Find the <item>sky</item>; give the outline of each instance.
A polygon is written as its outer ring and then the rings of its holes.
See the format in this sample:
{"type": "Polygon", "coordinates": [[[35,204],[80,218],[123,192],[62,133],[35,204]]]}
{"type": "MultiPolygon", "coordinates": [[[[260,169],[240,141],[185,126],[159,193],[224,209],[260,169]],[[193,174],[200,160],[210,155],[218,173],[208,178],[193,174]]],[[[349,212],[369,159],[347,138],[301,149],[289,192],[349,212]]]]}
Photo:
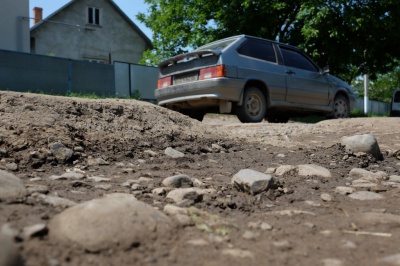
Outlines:
{"type": "MultiPolygon", "coordinates": [[[[136,16],[139,12],[146,13],[148,8],[147,4],[145,4],[143,0],[113,0],[129,18],[142,30],[144,34],[146,34],[149,39],[152,39],[152,31],[144,26],[144,24],[140,23],[136,18],[136,16]]],[[[33,7],[39,7],[43,8],[43,18],[45,18],[63,6],[71,0],[29,0],[30,17],[33,17],[33,7]]],[[[32,26],[33,19],[31,23],[32,26]]]]}

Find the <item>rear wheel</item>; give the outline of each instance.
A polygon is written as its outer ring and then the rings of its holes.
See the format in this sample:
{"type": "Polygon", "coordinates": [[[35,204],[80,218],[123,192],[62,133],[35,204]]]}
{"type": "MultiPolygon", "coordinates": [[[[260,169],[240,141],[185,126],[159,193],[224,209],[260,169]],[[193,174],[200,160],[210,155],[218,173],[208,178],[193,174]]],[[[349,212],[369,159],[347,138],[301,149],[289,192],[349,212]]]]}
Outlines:
{"type": "Polygon", "coordinates": [[[332,117],[336,119],[339,118],[348,118],[350,113],[349,102],[346,97],[342,95],[339,95],[335,97],[335,98],[333,106],[333,112],[332,117]]]}
{"type": "Polygon", "coordinates": [[[255,123],[260,122],[264,119],[266,112],[267,108],[267,104],[264,95],[259,88],[255,87],[249,87],[245,89],[243,102],[243,106],[236,106],[236,114],[239,120],[244,123],[255,123]]]}

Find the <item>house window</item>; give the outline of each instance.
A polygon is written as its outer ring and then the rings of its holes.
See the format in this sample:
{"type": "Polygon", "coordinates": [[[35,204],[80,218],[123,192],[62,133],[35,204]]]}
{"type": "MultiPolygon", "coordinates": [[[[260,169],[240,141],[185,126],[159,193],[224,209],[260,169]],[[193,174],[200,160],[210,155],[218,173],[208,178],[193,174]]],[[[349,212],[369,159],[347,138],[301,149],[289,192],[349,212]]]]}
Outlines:
{"type": "Polygon", "coordinates": [[[92,7],[88,7],[87,12],[87,24],[96,25],[100,25],[100,9],[98,8],[92,7]]]}

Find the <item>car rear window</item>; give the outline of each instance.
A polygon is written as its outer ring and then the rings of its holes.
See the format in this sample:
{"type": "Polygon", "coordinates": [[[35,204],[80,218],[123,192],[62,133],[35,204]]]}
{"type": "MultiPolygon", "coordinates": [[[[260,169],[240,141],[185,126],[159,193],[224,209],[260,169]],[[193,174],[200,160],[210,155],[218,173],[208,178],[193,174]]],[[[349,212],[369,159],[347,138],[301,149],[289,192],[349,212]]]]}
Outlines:
{"type": "Polygon", "coordinates": [[[400,103],[400,91],[399,91],[395,93],[394,98],[394,102],[398,103],[399,101],[400,103]]]}
{"type": "Polygon", "coordinates": [[[320,71],[319,70],[308,58],[298,51],[285,48],[280,46],[285,65],[288,66],[305,70],[316,72],[320,71]]]}
{"type": "Polygon", "coordinates": [[[260,40],[248,39],[247,39],[243,45],[237,50],[239,54],[259,59],[276,63],[277,62],[275,52],[272,43],[260,40]]]}
{"type": "Polygon", "coordinates": [[[227,47],[238,39],[239,38],[231,38],[224,41],[224,40],[218,42],[214,42],[209,44],[207,44],[196,49],[195,51],[210,50],[222,50],[227,47]]]}

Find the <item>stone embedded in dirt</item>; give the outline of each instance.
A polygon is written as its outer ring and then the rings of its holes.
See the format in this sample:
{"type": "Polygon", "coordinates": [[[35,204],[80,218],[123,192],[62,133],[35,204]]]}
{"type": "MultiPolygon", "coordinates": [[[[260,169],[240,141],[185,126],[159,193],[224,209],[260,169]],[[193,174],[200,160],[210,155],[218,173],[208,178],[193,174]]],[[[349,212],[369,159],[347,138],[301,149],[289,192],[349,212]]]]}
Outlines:
{"type": "Polygon", "coordinates": [[[49,144],[49,147],[51,151],[52,152],[59,163],[66,163],[73,155],[73,150],[68,148],[63,144],[58,142],[53,143],[49,144]]]}
{"type": "Polygon", "coordinates": [[[151,157],[157,157],[158,155],[158,153],[150,150],[144,150],[144,153],[149,155],[151,157]]]}
{"type": "Polygon", "coordinates": [[[353,193],[348,196],[349,197],[353,199],[360,200],[379,200],[384,198],[383,196],[374,192],[364,191],[358,191],[353,193]]]}
{"type": "Polygon", "coordinates": [[[81,173],[75,172],[68,172],[63,174],[62,173],[61,177],[65,177],[67,179],[71,179],[80,180],[85,178],[85,175],[81,173]]]}
{"type": "Polygon", "coordinates": [[[322,200],[326,202],[330,202],[333,201],[333,197],[329,194],[327,193],[322,193],[320,197],[321,197],[322,200]]]}
{"type": "Polygon", "coordinates": [[[357,178],[366,180],[370,181],[375,182],[383,180],[387,180],[389,178],[387,173],[383,172],[384,171],[379,171],[375,173],[364,169],[358,168],[353,168],[349,173],[349,177],[353,178],[357,178]]]}
{"type": "Polygon", "coordinates": [[[185,156],[184,153],[181,152],[174,149],[170,147],[167,147],[164,152],[167,156],[174,158],[181,158],[185,156]]]}
{"type": "Polygon", "coordinates": [[[162,185],[166,187],[181,188],[193,187],[193,182],[190,177],[186,175],[181,174],[179,175],[171,176],[166,178],[162,181],[162,185]]]}
{"type": "Polygon", "coordinates": [[[273,246],[282,251],[288,251],[292,249],[293,247],[288,240],[283,240],[279,241],[275,241],[271,244],[273,244],[273,246]]]}
{"type": "Polygon", "coordinates": [[[48,228],[46,224],[42,223],[39,223],[34,225],[25,227],[23,229],[22,234],[24,238],[24,239],[28,239],[32,237],[42,236],[47,234],[48,230],[48,228]]]}
{"type": "Polygon", "coordinates": [[[2,170],[0,170],[0,201],[13,201],[25,197],[27,193],[26,189],[21,179],[13,174],[2,170]]]}
{"type": "Polygon", "coordinates": [[[396,175],[391,175],[390,177],[389,175],[389,180],[388,180],[389,182],[400,183],[400,176],[396,175]]]}
{"type": "Polygon", "coordinates": [[[8,163],[6,164],[5,165],[5,166],[8,170],[13,171],[17,171],[18,169],[18,165],[15,163],[8,163]]]}
{"type": "Polygon", "coordinates": [[[27,184],[26,186],[27,194],[30,195],[34,193],[48,194],[49,190],[48,186],[44,185],[37,185],[27,184]]]}
{"type": "Polygon", "coordinates": [[[332,176],[331,172],[327,169],[321,166],[320,166],[313,164],[307,164],[303,165],[299,165],[298,168],[298,175],[301,176],[315,176],[325,178],[331,178],[332,176]]]}
{"type": "Polygon", "coordinates": [[[300,210],[292,209],[288,209],[290,210],[282,210],[266,212],[266,214],[271,215],[291,216],[295,215],[299,215],[304,214],[313,216],[317,215],[313,212],[300,210]]]}
{"type": "Polygon", "coordinates": [[[248,258],[253,259],[254,257],[254,255],[251,251],[239,249],[225,249],[223,250],[222,251],[222,255],[228,255],[237,258],[248,258]]]}
{"type": "Polygon", "coordinates": [[[108,165],[110,165],[108,164],[110,163],[105,160],[101,158],[88,158],[87,160],[87,164],[90,166],[108,165]]]}
{"type": "Polygon", "coordinates": [[[36,199],[41,202],[55,207],[59,207],[66,208],[71,207],[76,205],[76,203],[75,202],[68,199],[55,196],[46,195],[42,194],[38,194],[40,195],[37,195],[36,199]]]}
{"type": "Polygon", "coordinates": [[[181,188],[175,189],[169,192],[166,197],[173,200],[174,202],[179,204],[183,201],[189,201],[193,203],[199,202],[203,200],[203,195],[207,193],[205,190],[198,188],[194,187],[192,188],[181,188]]]}
{"type": "Polygon", "coordinates": [[[381,265],[381,263],[385,263],[385,265],[392,265],[397,266],[395,265],[400,265],[400,253],[398,253],[396,254],[384,257],[378,260],[376,265],[381,265]]]}
{"type": "Polygon", "coordinates": [[[322,262],[323,264],[321,265],[326,266],[343,266],[344,264],[341,260],[332,258],[326,258],[328,259],[323,259],[322,262]]]}
{"type": "Polygon", "coordinates": [[[380,161],[383,157],[376,139],[374,135],[370,134],[366,134],[362,135],[346,136],[341,138],[341,144],[345,146],[346,152],[350,153],[354,153],[363,152],[371,155],[376,159],[380,161]]]}
{"type": "Polygon", "coordinates": [[[354,192],[355,190],[354,188],[342,186],[339,186],[335,188],[335,193],[343,195],[348,195],[354,192]]]}
{"type": "Polygon", "coordinates": [[[243,169],[236,173],[230,181],[237,190],[246,192],[253,195],[260,193],[269,189],[274,185],[275,181],[273,176],[266,174],[250,169],[243,169]]]}
{"type": "Polygon", "coordinates": [[[24,264],[21,254],[21,253],[19,249],[14,242],[12,237],[8,235],[1,233],[0,234],[0,266],[23,266],[24,264]]]}
{"type": "Polygon", "coordinates": [[[107,178],[98,176],[92,176],[87,178],[95,182],[110,182],[111,180],[111,178],[107,178]]]}
{"type": "Polygon", "coordinates": [[[127,249],[145,242],[151,243],[158,237],[162,238],[168,236],[172,227],[171,220],[166,215],[143,202],[136,200],[133,195],[125,194],[110,194],[106,197],[92,200],[77,205],[68,209],[54,217],[49,224],[50,232],[50,238],[55,241],[67,244],[75,244],[89,251],[94,252],[113,248],[127,249]]]}
{"type": "Polygon", "coordinates": [[[280,176],[286,174],[293,173],[297,171],[297,166],[289,165],[283,165],[279,166],[275,171],[275,174],[280,176]]]}
{"type": "Polygon", "coordinates": [[[188,212],[186,208],[179,207],[171,204],[166,204],[163,210],[163,212],[169,215],[183,214],[186,215],[188,214],[188,212]]]}
{"type": "Polygon", "coordinates": [[[167,193],[167,189],[162,187],[158,188],[156,188],[152,190],[152,192],[153,194],[161,196],[166,194],[167,193]]]}
{"type": "Polygon", "coordinates": [[[369,188],[377,185],[377,184],[364,179],[356,179],[358,180],[353,180],[351,184],[352,187],[357,188],[369,188]]]}
{"type": "Polygon", "coordinates": [[[253,240],[257,239],[260,235],[260,233],[247,230],[242,234],[242,238],[246,239],[247,240],[253,240]]]}

